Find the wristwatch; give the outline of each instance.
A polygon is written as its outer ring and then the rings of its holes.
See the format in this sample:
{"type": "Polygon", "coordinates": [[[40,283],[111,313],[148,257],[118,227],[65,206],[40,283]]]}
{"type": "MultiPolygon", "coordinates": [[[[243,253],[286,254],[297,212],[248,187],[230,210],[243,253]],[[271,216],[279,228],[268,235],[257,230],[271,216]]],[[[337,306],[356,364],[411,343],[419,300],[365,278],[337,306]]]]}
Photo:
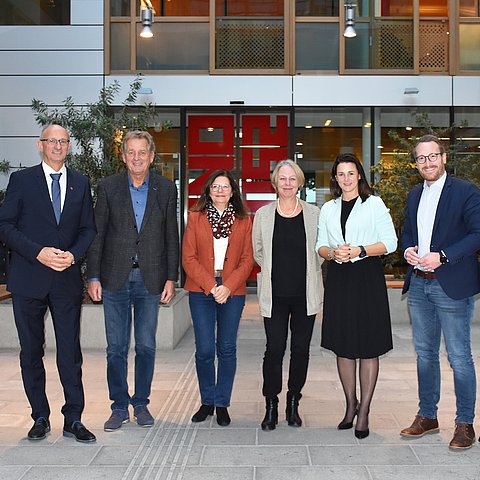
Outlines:
{"type": "Polygon", "coordinates": [[[359,258],[363,258],[367,256],[367,253],[364,246],[361,245],[359,246],[360,250],[359,258]]]}
{"type": "Polygon", "coordinates": [[[444,265],[448,263],[448,259],[444,251],[442,249],[439,253],[440,257],[440,262],[443,266],[444,265]]]}

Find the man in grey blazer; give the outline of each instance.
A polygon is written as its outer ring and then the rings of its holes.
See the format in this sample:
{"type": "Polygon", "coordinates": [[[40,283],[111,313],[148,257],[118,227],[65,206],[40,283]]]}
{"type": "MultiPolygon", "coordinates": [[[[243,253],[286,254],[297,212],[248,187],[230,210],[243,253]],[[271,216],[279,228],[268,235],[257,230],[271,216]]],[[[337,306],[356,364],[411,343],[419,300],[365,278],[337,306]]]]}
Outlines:
{"type": "Polygon", "coordinates": [[[157,319],[159,303],[169,303],[174,296],[178,273],[179,245],[176,211],[177,193],[174,184],[162,176],[148,170],[154,159],[155,146],[150,133],[142,131],[131,131],[125,134],[122,146],[127,172],[115,174],[104,179],[98,187],[95,215],[98,233],[88,253],[87,262],[88,293],[95,302],[103,299],[107,347],[107,378],[112,412],[104,427],[104,431],[114,431],[130,420],[128,406],[133,406],[137,424],[147,428],[155,424],[148,408],[155,359],[157,319]],[[135,345],[135,383],[133,396],[130,396],[127,380],[128,368],[128,356],[132,318],[132,305],[134,312],[133,318],[135,345]]]}

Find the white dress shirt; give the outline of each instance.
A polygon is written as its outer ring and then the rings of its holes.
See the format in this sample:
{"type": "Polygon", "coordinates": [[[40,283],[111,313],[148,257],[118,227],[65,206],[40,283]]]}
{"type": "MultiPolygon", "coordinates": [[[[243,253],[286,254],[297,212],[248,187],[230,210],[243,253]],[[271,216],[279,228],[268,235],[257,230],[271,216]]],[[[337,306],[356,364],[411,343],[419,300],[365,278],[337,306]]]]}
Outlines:
{"type": "Polygon", "coordinates": [[[64,204],[66,195],[67,183],[67,170],[64,164],[61,169],[57,172],[44,162],[42,160],[42,166],[47,184],[50,197],[50,200],[52,200],[52,177],[49,175],[52,173],[62,173],[59,180],[61,197],[61,211],[63,211],[64,204]]]}
{"type": "Polygon", "coordinates": [[[430,252],[431,239],[432,235],[435,218],[439,200],[447,177],[446,171],[439,179],[429,186],[426,181],[424,182],[422,195],[421,196],[417,213],[418,245],[418,255],[421,257],[430,252]]]}

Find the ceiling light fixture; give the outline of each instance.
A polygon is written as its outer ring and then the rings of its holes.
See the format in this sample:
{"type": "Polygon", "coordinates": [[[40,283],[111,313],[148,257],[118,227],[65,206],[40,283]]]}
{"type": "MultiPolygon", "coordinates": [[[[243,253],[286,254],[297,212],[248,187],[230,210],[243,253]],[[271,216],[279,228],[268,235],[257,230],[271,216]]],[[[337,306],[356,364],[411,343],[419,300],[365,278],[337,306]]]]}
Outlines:
{"type": "Polygon", "coordinates": [[[140,34],[140,37],[145,38],[152,38],[154,35],[151,29],[151,27],[154,22],[154,15],[155,11],[151,2],[151,0],[141,0],[141,15],[140,15],[143,28],[140,34]]]}
{"type": "Polygon", "coordinates": [[[355,25],[354,16],[355,18],[355,13],[354,9],[357,5],[348,3],[345,6],[345,16],[346,20],[345,25],[345,29],[343,34],[345,38],[353,38],[357,36],[354,26],[355,25]]]}

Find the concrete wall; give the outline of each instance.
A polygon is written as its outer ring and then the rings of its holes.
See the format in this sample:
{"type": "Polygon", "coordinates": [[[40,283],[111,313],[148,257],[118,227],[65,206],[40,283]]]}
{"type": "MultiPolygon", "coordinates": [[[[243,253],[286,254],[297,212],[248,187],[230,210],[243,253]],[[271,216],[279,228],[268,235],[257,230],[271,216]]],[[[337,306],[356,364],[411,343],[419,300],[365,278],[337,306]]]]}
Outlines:
{"type": "MultiPolygon", "coordinates": [[[[191,326],[191,318],[188,300],[188,292],[182,289],[178,289],[175,297],[169,305],[162,305],[159,309],[157,336],[157,350],[173,350],[184,335],[191,326]]],[[[103,307],[99,305],[83,305],[81,321],[81,343],[83,349],[97,349],[104,350],[106,346],[103,311],[103,307]]],[[[11,301],[0,302],[0,349],[19,349],[17,331],[15,326],[11,301]]],[[[50,314],[48,312],[46,320],[46,348],[50,350],[55,349],[55,338],[50,314]]]]}

